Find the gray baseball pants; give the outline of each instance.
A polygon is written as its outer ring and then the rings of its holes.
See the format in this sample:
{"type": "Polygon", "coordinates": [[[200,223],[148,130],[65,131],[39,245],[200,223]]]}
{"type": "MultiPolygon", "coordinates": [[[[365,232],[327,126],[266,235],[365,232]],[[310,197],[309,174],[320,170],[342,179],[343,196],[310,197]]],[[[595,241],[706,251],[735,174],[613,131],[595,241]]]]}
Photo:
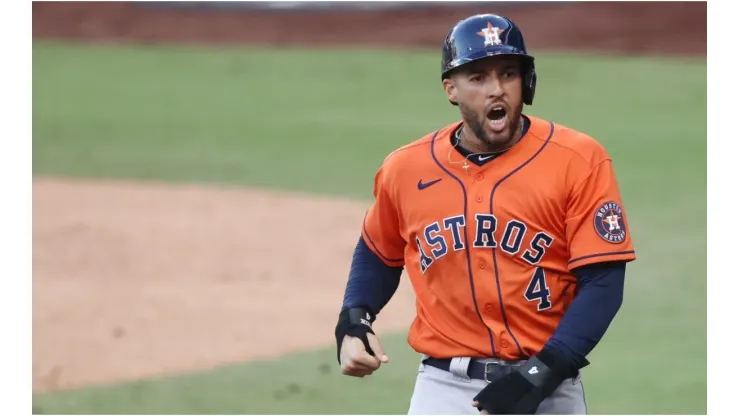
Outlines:
{"type": "MultiPolygon", "coordinates": [[[[409,415],[431,415],[435,414],[454,415],[477,415],[481,413],[472,405],[473,399],[487,384],[485,380],[472,379],[467,376],[467,370],[471,359],[467,357],[453,359],[449,372],[424,364],[423,360],[428,357],[422,356],[422,362],[419,366],[418,373],[408,412],[409,415]]],[[[542,402],[537,410],[537,414],[587,414],[585,395],[580,372],[577,377],[564,381],[553,394],[542,402]]],[[[488,377],[495,378],[497,374],[493,373],[488,377]]],[[[483,362],[496,360],[479,360],[483,362]]]]}

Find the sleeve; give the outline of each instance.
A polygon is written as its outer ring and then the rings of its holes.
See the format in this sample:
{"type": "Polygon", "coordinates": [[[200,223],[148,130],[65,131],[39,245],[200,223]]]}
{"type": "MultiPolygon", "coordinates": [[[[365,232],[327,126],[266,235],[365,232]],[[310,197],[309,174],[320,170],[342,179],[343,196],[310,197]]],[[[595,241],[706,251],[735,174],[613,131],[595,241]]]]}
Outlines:
{"type": "Polygon", "coordinates": [[[589,361],[585,359],[601,340],[622,305],[625,275],[625,262],[609,262],[607,263],[597,263],[575,269],[574,273],[578,279],[578,292],[574,300],[566,312],[546,346],[551,348],[567,359],[574,366],[580,368],[589,361]]]}
{"type": "Polygon", "coordinates": [[[359,238],[353,257],[343,303],[343,308],[363,307],[370,310],[374,315],[378,314],[392,298],[398,288],[403,267],[389,267],[370,250],[363,238],[359,238]]]}
{"type": "Polygon", "coordinates": [[[387,166],[383,165],[376,173],[374,187],[374,201],[368,210],[364,219],[362,229],[362,235],[369,249],[389,267],[400,267],[404,265],[404,254],[406,243],[400,232],[400,214],[396,203],[393,199],[392,184],[387,173],[387,166]]]}
{"type": "Polygon", "coordinates": [[[566,212],[566,233],[570,255],[568,265],[569,271],[588,264],[612,261],[632,261],[636,258],[628,223],[611,160],[606,158],[595,166],[586,176],[574,184],[569,195],[566,212]]]}

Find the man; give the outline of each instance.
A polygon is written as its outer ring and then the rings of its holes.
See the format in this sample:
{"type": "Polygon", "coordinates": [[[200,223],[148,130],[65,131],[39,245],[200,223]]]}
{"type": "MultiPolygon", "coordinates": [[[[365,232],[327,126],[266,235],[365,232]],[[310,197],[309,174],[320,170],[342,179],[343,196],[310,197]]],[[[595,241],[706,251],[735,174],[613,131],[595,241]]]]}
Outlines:
{"type": "Polygon", "coordinates": [[[411,347],[423,355],[408,414],[479,414],[586,413],[586,406],[580,370],[588,364],[586,357],[604,334],[621,305],[626,263],[636,259],[612,163],[605,149],[591,137],[553,122],[522,114],[523,104],[532,105],[536,83],[534,60],[527,52],[521,31],[511,20],[497,15],[475,15],[454,25],[443,45],[442,85],[448,100],[459,108],[462,119],[395,151],[384,160],[375,177],[374,200],[363,222],[336,330],[338,358],[343,374],[360,377],[368,376],[389,360],[370,326],[397,289],[404,266],[417,296],[417,314],[407,338],[411,347]]]}

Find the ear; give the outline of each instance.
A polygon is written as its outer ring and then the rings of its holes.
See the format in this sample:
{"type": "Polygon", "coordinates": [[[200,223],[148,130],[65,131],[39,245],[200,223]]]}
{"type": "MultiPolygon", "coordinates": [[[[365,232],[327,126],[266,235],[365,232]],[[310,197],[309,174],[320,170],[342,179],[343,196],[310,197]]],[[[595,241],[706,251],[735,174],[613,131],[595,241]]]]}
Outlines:
{"type": "Polygon", "coordinates": [[[445,78],[442,82],[442,85],[448,99],[453,105],[457,105],[457,91],[455,83],[449,78],[445,78]]]}

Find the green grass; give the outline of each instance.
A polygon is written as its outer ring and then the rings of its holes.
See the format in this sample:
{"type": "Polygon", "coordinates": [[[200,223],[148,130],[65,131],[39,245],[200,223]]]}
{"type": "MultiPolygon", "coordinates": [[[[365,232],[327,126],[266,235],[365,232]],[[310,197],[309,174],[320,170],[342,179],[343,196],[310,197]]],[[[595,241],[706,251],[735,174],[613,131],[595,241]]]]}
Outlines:
{"type": "Polygon", "coordinates": [[[327,349],[290,356],[276,360],[226,367],[211,372],[132,383],[124,387],[100,387],[46,396],[41,400],[35,400],[34,405],[49,413],[77,411],[105,414],[124,412],[156,414],[161,413],[192,414],[344,414],[351,413],[394,414],[403,413],[408,404],[418,364],[418,356],[404,344],[405,336],[393,335],[383,339],[393,362],[372,376],[361,379],[342,376],[337,373],[335,349],[327,349]]]}
{"type": "Polygon", "coordinates": [[[439,97],[441,90],[429,68],[438,66],[431,55],[422,54],[347,53],[339,59],[334,53],[242,51],[211,52],[206,50],[143,48],[76,48],[53,45],[34,46],[33,84],[34,172],[93,176],[126,177],[229,182],[369,196],[370,175],[386,154],[402,143],[417,138],[444,121],[454,121],[454,115],[439,97]],[[408,71],[400,79],[396,73],[401,67],[408,71]],[[378,64],[389,58],[388,66],[378,64]]]}
{"type": "MultiPolygon", "coordinates": [[[[444,101],[437,74],[439,56],[427,52],[210,50],[189,48],[87,47],[35,43],[33,53],[33,152],[35,173],[224,182],[332,193],[369,198],[373,173],[387,152],[457,118],[456,110],[444,101]]],[[[639,259],[629,266],[625,304],[603,341],[591,355],[585,383],[590,413],[706,413],[706,61],[538,55],[539,84],[532,113],[587,132],[601,141],[613,156],[639,259]]],[[[338,375],[331,349],[192,375],[95,389],[34,396],[34,405],[48,413],[405,413],[418,363],[401,334],[383,339],[395,362],[368,379],[356,380],[338,375]],[[329,375],[318,370],[322,363],[332,366],[329,375]]]]}

